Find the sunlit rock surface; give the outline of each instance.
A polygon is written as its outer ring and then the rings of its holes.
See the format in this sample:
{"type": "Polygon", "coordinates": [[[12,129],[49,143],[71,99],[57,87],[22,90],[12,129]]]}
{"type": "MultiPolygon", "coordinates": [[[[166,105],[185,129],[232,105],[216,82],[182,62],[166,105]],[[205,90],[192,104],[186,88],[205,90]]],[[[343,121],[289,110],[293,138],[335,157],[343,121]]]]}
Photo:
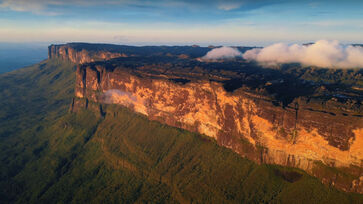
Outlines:
{"type": "MultiPolygon", "coordinates": [[[[333,185],[342,190],[363,193],[363,114],[360,107],[350,108],[341,108],[351,106],[332,99],[323,103],[305,96],[297,97],[284,106],[277,104],[264,92],[255,91],[241,87],[228,92],[224,84],[212,77],[196,77],[197,73],[178,73],[177,70],[166,73],[155,66],[136,66],[132,68],[114,61],[107,64],[95,63],[79,65],[77,69],[75,93],[75,98],[71,107],[74,112],[81,108],[91,108],[102,113],[102,105],[96,104],[117,104],[125,106],[152,119],[173,126],[200,133],[215,138],[219,144],[229,148],[243,156],[260,163],[276,164],[300,168],[321,179],[324,183],[333,185]]],[[[83,55],[86,51],[76,54],[67,50],[70,60],[80,63],[96,61],[83,55]]],[[[106,54],[96,56],[105,59],[117,55],[106,54]]]]}

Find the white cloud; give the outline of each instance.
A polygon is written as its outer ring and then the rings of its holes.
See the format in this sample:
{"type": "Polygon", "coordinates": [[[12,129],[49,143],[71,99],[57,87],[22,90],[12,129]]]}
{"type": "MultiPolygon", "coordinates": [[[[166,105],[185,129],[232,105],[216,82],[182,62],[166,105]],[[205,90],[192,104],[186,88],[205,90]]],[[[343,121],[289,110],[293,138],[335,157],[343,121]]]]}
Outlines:
{"type": "Polygon", "coordinates": [[[242,2],[222,2],[224,3],[220,3],[218,6],[218,10],[219,9],[223,10],[228,11],[240,8],[242,6],[242,2]]]}
{"type": "Polygon", "coordinates": [[[4,8],[9,9],[14,11],[25,12],[29,11],[34,13],[37,14],[51,15],[55,15],[60,14],[55,12],[46,11],[46,7],[49,5],[58,5],[63,3],[61,1],[51,0],[32,0],[34,1],[28,0],[3,0],[0,4],[0,8],[4,8]]]}
{"type": "MultiPolygon", "coordinates": [[[[64,5],[71,6],[77,5],[78,6],[87,6],[104,5],[123,6],[128,5],[137,6],[141,6],[143,7],[148,6],[154,8],[158,7],[161,8],[165,8],[172,7],[177,8],[190,9],[213,8],[228,11],[240,8],[243,6],[249,6],[252,8],[261,7],[265,4],[261,4],[261,2],[256,2],[252,0],[217,0],[201,1],[179,0],[152,0],[154,1],[146,0],[81,0],[0,0],[0,8],[4,8],[9,9],[14,11],[25,12],[31,12],[37,14],[57,14],[52,12],[50,6],[60,6],[64,5]]],[[[269,0],[265,0],[266,3],[271,1],[269,0]]]]}
{"type": "Polygon", "coordinates": [[[126,0],[107,0],[103,1],[93,0],[4,0],[0,1],[0,8],[7,9],[14,11],[23,12],[31,12],[35,14],[48,15],[58,15],[62,13],[60,13],[52,11],[48,8],[51,6],[60,6],[69,5],[73,6],[75,5],[86,6],[104,4],[112,4],[110,5],[118,4],[122,4],[129,3],[132,1],[126,0]]]}
{"type": "Polygon", "coordinates": [[[203,59],[210,60],[227,59],[235,58],[238,57],[242,57],[242,53],[237,49],[235,48],[229,47],[223,46],[225,47],[216,48],[208,52],[203,58],[203,59]]]}
{"type": "Polygon", "coordinates": [[[243,54],[243,57],[248,60],[254,60],[264,65],[274,65],[286,63],[300,63],[307,66],[315,66],[329,68],[363,68],[363,47],[344,46],[337,41],[320,40],[311,45],[306,46],[297,44],[289,45],[282,43],[275,44],[264,48],[258,48],[247,51],[243,54]]]}

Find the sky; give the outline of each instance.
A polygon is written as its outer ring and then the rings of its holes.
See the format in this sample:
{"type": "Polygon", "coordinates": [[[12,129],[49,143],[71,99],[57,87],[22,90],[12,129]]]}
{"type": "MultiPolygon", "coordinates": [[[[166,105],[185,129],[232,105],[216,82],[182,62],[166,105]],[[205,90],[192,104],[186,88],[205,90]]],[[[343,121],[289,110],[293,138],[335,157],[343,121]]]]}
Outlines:
{"type": "Polygon", "coordinates": [[[0,0],[0,43],[36,43],[43,44],[73,42],[91,42],[136,45],[189,45],[193,44],[206,45],[234,45],[263,46],[278,42],[291,43],[299,43],[314,42],[318,40],[337,40],[343,43],[363,43],[363,0],[199,0],[106,0],[102,1],[94,0],[0,0]]]}

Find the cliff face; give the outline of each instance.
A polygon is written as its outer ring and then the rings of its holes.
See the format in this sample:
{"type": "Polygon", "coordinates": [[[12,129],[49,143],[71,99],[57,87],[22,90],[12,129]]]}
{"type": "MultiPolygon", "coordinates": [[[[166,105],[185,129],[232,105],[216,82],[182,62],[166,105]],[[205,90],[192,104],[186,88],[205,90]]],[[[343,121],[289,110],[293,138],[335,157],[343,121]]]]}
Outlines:
{"type": "MultiPolygon", "coordinates": [[[[276,106],[259,95],[240,90],[230,93],[225,90],[221,83],[206,81],[189,82],[185,84],[174,82],[168,79],[138,76],[124,69],[109,70],[101,66],[78,66],[75,94],[77,98],[82,98],[92,102],[103,104],[119,104],[166,124],[201,133],[214,138],[221,144],[248,158],[261,163],[277,164],[301,168],[323,179],[324,182],[329,183],[347,191],[353,191],[362,193],[363,185],[362,166],[363,162],[363,120],[361,116],[346,112],[339,115],[328,111],[314,110],[314,105],[303,98],[295,99],[291,106],[284,107],[276,106]],[[339,172],[332,176],[322,174],[322,164],[331,167],[342,169],[342,176],[339,172]],[[342,177],[344,173],[350,174],[350,179],[342,177]]],[[[83,105],[78,104],[72,108],[78,108],[83,105]]]]}
{"type": "Polygon", "coordinates": [[[48,57],[51,58],[59,58],[65,60],[69,60],[74,63],[79,64],[92,62],[104,60],[108,60],[113,58],[122,57],[126,57],[127,55],[123,53],[112,52],[104,50],[88,51],[90,50],[84,49],[78,50],[72,46],[70,45],[52,45],[48,47],[48,57]]]}
{"type": "Polygon", "coordinates": [[[321,179],[324,183],[333,185],[342,190],[363,193],[363,116],[359,102],[348,100],[343,104],[335,98],[322,102],[313,98],[304,96],[296,97],[285,106],[275,104],[265,92],[253,91],[242,87],[227,91],[225,84],[210,76],[202,77],[197,72],[183,73],[173,68],[166,70],[157,65],[151,66],[142,63],[142,59],[135,60],[138,64],[127,62],[120,65],[119,62],[80,64],[84,62],[89,62],[116,57],[120,53],[116,54],[90,56],[90,52],[83,50],[79,51],[65,47],[50,46],[50,57],[66,58],[81,65],[77,67],[75,95],[71,108],[75,113],[81,108],[90,108],[103,114],[103,104],[117,104],[125,106],[154,120],[173,126],[200,133],[215,138],[219,144],[229,148],[243,156],[260,163],[276,164],[300,168],[321,179]]]}
{"type": "MultiPolygon", "coordinates": [[[[202,47],[196,46],[147,46],[139,47],[122,45],[102,44],[74,43],[67,43],[69,44],[57,45],[50,45],[48,48],[48,58],[60,58],[64,60],[69,60],[77,64],[89,63],[90,62],[102,61],[120,57],[137,56],[176,56],[182,58],[188,58],[190,57],[195,58],[203,56],[207,52],[211,50],[211,48],[202,47]]],[[[252,48],[246,47],[240,47],[240,51],[246,50],[252,48]]]]}

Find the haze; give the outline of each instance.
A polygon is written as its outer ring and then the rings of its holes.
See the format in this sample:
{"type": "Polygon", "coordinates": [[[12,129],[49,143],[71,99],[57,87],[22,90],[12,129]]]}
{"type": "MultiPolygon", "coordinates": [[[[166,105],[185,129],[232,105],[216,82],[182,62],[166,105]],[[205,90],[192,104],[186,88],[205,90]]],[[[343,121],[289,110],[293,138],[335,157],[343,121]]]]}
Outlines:
{"type": "Polygon", "coordinates": [[[343,43],[362,43],[363,33],[363,22],[362,1],[354,0],[339,1],[335,0],[330,1],[326,0],[315,1],[309,0],[282,0],[278,1],[266,0],[253,1],[249,0],[236,1],[232,0],[222,1],[218,0],[204,1],[176,0],[169,1],[161,0],[152,1],[138,0],[134,1],[122,0],[109,0],[105,1],[87,0],[79,0],[75,1],[67,0],[0,0],[0,42],[41,42],[54,43],[79,41],[139,45],[158,45],[163,44],[170,45],[189,44],[210,45],[243,45],[264,46],[279,42],[290,43],[297,43],[314,42],[322,39],[331,40],[337,40],[343,43]]]}

